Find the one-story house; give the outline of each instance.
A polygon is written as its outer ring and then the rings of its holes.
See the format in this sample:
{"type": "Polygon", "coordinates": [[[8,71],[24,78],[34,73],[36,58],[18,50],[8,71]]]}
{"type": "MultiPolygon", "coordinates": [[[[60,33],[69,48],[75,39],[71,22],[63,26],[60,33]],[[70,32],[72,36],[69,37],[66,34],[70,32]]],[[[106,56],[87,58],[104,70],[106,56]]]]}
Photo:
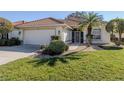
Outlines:
{"type": "MultiPolygon", "coordinates": [[[[66,19],[57,19],[49,17],[50,18],[46,18],[38,20],[27,22],[23,21],[17,22],[14,23],[14,30],[10,33],[9,34],[9,38],[16,37],[23,41],[23,44],[27,44],[40,45],[45,45],[49,44],[51,40],[51,36],[58,35],[56,36],[60,36],[61,40],[65,42],[66,43],[86,43],[86,37],[87,31],[79,31],[79,23],[80,23],[78,19],[74,18],[66,19]]],[[[110,41],[110,37],[109,33],[105,30],[105,25],[103,25],[99,27],[94,27],[92,32],[93,36],[93,43],[101,43],[99,44],[105,43],[109,43],[110,41]]]]}

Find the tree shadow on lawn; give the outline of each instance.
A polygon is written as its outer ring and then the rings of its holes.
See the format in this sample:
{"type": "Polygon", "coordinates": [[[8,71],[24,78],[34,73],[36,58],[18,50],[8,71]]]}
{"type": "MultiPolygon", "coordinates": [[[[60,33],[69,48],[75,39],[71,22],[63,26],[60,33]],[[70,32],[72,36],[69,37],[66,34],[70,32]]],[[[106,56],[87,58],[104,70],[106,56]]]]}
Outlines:
{"type": "Polygon", "coordinates": [[[105,50],[119,50],[124,49],[122,47],[118,46],[119,47],[115,46],[99,46],[99,47],[104,49],[105,50]]]}
{"type": "MultiPolygon", "coordinates": [[[[70,61],[71,63],[71,60],[77,60],[81,59],[80,55],[76,54],[76,55],[74,54],[78,52],[74,52],[63,56],[54,57],[46,58],[39,58],[35,60],[27,62],[30,63],[36,63],[34,65],[35,67],[40,66],[44,64],[46,64],[50,66],[55,66],[56,65],[56,61],[57,63],[58,61],[62,63],[68,63],[70,61]]],[[[82,57],[86,56],[86,54],[83,54],[82,57]]]]}

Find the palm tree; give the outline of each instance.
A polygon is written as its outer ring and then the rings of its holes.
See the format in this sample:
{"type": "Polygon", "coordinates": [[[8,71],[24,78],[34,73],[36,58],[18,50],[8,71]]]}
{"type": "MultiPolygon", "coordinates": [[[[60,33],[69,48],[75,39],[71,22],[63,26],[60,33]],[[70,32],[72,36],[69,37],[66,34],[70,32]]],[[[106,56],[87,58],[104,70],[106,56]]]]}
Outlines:
{"type": "Polygon", "coordinates": [[[75,12],[70,14],[69,14],[66,19],[68,19],[72,17],[80,17],[82,13],[78,11],[75,12]]]}
{"type": "Polygon", "coordinates": [[[86,34],[87,39],[87,43],[89,47],[90,46],[92,42],[92,30],[94,26],[97,26],[101,24],[103,19],[102,15],[98,15],[98,13],[92,12],[84,12],[86,13],[83,12],[81,16],[81,20],[82,18],[81,22],[80,27],[82,30],[83,32],[85,28],[87,31],[87,36],[86,34]]]}

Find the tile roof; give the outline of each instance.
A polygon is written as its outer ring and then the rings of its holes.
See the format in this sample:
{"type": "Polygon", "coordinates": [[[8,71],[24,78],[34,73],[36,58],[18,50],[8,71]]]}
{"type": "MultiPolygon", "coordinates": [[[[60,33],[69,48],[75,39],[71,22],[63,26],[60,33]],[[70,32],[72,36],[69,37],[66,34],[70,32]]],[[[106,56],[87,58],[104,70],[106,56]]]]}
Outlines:
{"type": "Polygon", "coordinates": [[[69,20],[63,20],[65,24],[66,24],[73,28],[77,28],[78,27],[80,22],[79,21],[69,20]]]}
{"type": "Polygon", "coordinates": [[[73,28],[77,28],[80,22],[78,20],[74,19],[57,19],[49,17],[50,18],[46,18],[38,20],[27,22],[26,22],[22,24],[21,23],[21,22],[14,23],[16,24],[16,27],[21,28],[31,28],[35,27],[33,28],[38,27],[49,27],[54,26],[65,25],[73,28]]]}
{"type": "Polygon", "coordinates": [[[69,17],[65,20],[77,21],[75,22],[80,22],[81,18],[79,17],[69,17]]]}
{"type": "Polygon", "coordinates": [[[13,22],[14,27],[15,26],[20,25],[26,23],[24,20],[23,21],[19,21],[13,22]]]}
{"type": "Polygon", "coordinates": [[[38,20],[27,22],[23,24],[15,26],[18,27],[36,27],[49,26],[55,26],[65,24],[63,22],[54,18],[48,17],[50,18],[46,18],[38,20]]]}

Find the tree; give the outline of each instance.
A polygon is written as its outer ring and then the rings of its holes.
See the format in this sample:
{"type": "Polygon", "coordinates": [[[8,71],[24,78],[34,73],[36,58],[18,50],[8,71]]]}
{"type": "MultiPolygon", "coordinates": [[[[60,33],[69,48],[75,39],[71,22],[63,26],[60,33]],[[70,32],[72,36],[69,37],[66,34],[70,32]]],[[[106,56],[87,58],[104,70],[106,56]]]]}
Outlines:
{"type": "Polygon", "coordinates": [[[13,26],[13,24],[8,20],[4,18],[1,18],[0,16],[0,34],[2,35],[2,39],[8,39],[8,34],[11,30],[12,32],[13,26]]]}
{"type": "Polygon", "coordinates": [[[76,11],[76,12],[69,14],[66,19],[68,19],[72,17],[79,17],[77,18],[81,17],[82,12],[80,12],[76,11]]]}
{"type": "Polygon", "coordinates": [[[92,30],[94,26],[102,25],[101,24],[103,19],[102,15],[98,15],[98,13],[90,12],[85,12],[84,14],[84,11],[81,15],[82,20],[81,21],[80,28],[84,31],[85,28],[87,31],[87,36],[86,34],[88,46],[90,46],[92,42],[92,30]]]}
{"type": "Polygon", "coordinates": [[[107,32],[111,33],[112,37],[112,42],[114,39],[114,32],[116,32],[115,27],[115,21],[114,20],[110,20],[106,25],[106,27],[105,27],[107,32]]]}
{"type": "Polygon", "coordinates": [[[124,33],[124,19],[121,18],[116,18],[110,21],[109,23],[107,24],[106,29],[109,33],[111,30],[112,32],[117,32],[119,36],[118,43],[119,43],[119,46],[121,44],[121,40],[122,40],[122,33],[124,33]],[[108,25],[109,27],[107,27],[108,25]],[[111,27],[110,27],[111,26],[111,27]],[[110,29],[111,28],[111,29],[110,29]]]}
{"type": "Polygon", "coordinates": [[[124,19],[118,18],[115,19],[116,23],[116,29],[119,35],[119,46],[121,43],[122,37],[122,33],[124,33],[124,19]]]}

